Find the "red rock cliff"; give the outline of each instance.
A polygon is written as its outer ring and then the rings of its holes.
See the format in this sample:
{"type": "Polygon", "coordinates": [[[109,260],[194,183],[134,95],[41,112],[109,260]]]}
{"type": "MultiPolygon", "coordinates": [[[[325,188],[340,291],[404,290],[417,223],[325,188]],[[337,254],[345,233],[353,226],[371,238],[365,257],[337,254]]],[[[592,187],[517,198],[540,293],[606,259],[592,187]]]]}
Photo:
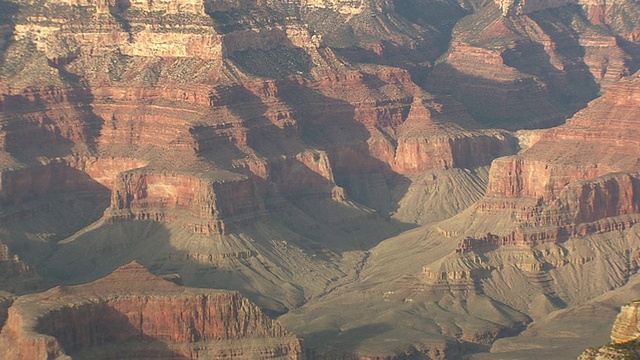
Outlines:
{"type": "Polygon", "coordinates": [[[102,358],[137,358],[141,356],[152,356],[158,358],[216,358],[221,356],[299,358],[302,351],[299,340],[285,330],[276,322],[263,315],[259,308],[237,293],[211,290],[184,288],[156,277],[135,262],[118,269],[108,276],[93,283],[72,287],[58,287],[44,293],[20,297],[10,308],[7,324],[0,335],[0,341],[11,342],[13,346],[2,346],[3,358],[12,359],[55,357],[76,353],[82,358],[93,352],[102,358]],[[119,345],[115,349],[108,345],[119,345]]]}

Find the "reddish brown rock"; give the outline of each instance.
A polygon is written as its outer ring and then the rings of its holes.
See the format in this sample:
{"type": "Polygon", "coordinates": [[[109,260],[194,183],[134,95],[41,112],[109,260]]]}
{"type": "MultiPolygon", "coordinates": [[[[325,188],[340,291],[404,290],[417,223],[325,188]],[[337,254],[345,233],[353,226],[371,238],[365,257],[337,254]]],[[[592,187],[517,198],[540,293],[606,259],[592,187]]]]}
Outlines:
{"type": "Polygon", "coordinates": [[[299,340],[263,314],[260,309],[236,292],[183,288],[153,275],[135,262],[118,269],[108,276],[93,283],[71,287],[58,287],[44,293],[24,296],[16,300],[10,309],[7,324],[0,335],[0,341],[13,344],[2,347],[3,359],[14,359],[70,356],[81,358],[137,358],[141,356],[152,356],[156,358],[216,358],[222,356],[258,356],[264,358],[299,358],[303,352],[299,340]]]}
{"type": "MultiPolygon", "coordinates": [[[[459,22],[453,30],[451,46],[442,61],[436,65],[427,83],[430,90],[450,94],[467,106],[473,116],[487,125],[508,128],[528,128],[547,127],[559,124],[568,116],[581,108],[598,95],[598,91],[637,70],[637,55],[634,47],[621,40],[621,34],[628,31],[621,26],[602,31],[600,25],[589,23],[582,14],[583,9],[566,1],[535,2],[502,2],[501,6],[507,16],[501,16],[498,6],[487,6],[459,22]]],[[[618,13],[636,14],[638,5],[625,4],[617,7],[618,13]]]]}
{"type": "Polygon", "coordinates": [[[264,215],[264,205],[252,181],[248,177],[223,171],[189,174],[150,171],[145,168],[121,173],[112,193],[112,205],[108,212],[108,217],[114,220],[135,219],[139,220],[170,221],[181,215],[186,216],[190,225],[195,232],[207,234],[226,234],[228,225],[241,225],[264,215]]]}
{"type": "MultiPolygon", "coordinates": [[[[566,301],[576,301],[572,296],[558,295],[551,284],[564,272],[571,273],[572,266],[598,263],[595,255],[583,255],[578,249],[586,239],[625,239],[623,234],[633,232],[640,220],[640,162],[638,156],[637,91],[640,81],[635,75],[611,87],[608,93],[591,103],[563,125],[545,131],[533,145],[517,155],[496,159],[492,165],[485,197],[475,204],[458,226],[455,218],[442,222],[442,235],[459,239],[455,254],[422,270],[425,281],[435,288],[477,288],[479,282],[499,287],[504,285],[491,274],[494,269],[504,277],[510,270],[501,264],[512,264],[527,277],[527,283],[541,284],[540,290],[552,298],[563,296],[566,301]],[[566,247],[562,248],[566,243],[577,244],[566,247]]],[[[628,259],[628,253],[634,245],[626,244],[611,252],[620,258],[622,271],[618,276],[614,270],[606,274],[621,283],[638,269],[637,261],[628,259]]],[[[493,293],[499,298],[504,298],[499,293],[493,293]]],[[[509,280],[515,282],[516,276],[509,280]]]]}
{"type": "Polygon", "coordinates": [[[640,82],[637,77],[632,77],[611,88],[603,97],[594,101],[586,108],[578,113],[564,125],[545,132],[537,143],[520,155],[496,160],[492,167],[487,193],[488,197],[527,197],[541,200],[548,204],[556,200],[565,186],[575,181],[592,179],[613,172],[632,172],[640,169],[640,162],[637,154],[639,133],[637,123],[637,107],[640,102],[637,93],[640,82]]]}
{"type": "MultiPolygon", "coordinates": [[[[532,245],[548,242],[562,241],[574,235],[582,236],[601,231],[614,231],[628,228],[638,222],[640,181],[638,174],[640,163],[637,152],[640,135],[637,130],[637,90],[640,83],[636,76],[619,83],[601,98],[595,100],[563,125],[546,131],[534,145],[517,155],[496,159],[492,164],[485,198],[476,205],[478,214],[509,213],[513,221],[511,230],[497,230],[501,235],[490,241],[493,245],[508,244],[532,245]]],[[[478,243],[488,243],[484,239],[478,243]]]]}

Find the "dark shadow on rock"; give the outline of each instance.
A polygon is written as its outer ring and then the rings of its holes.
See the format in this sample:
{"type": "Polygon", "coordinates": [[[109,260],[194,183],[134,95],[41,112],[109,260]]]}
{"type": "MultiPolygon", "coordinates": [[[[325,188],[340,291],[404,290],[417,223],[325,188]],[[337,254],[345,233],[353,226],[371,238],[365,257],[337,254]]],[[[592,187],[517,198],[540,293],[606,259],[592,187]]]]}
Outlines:
{"type": "Polygon", "coordinates": [[[459,71],[447,63],[439,63],[427,81],[427,90],[436,93],[450,95],[465,106],[467,110],[484,128],[499,128],[511,130],[548,128],[560,125],[581,108],[575,104],[569,104],[555,97],[546,89],[541,87],[533,77],[515,80],[509,83],[499,82],[491,79],[472,76],[459,71]]]}
{"type": "Polygon", "coordinates": [[[312,60],[305,50],[301,48],[281,45],[267,50],[262,50],[250,48],[245,50],[234,52],[230,57],[242,70],[249,74],[262,77],[280,79],[285,78],[290,75],[303,74],[307,74],[311,70],[312,64],[312,60]]]}
{"type": "MultiPolygon", "coordinates": [[[[550,92],[555,96],[561,97],[564,102],[578,108],[582,108],[590,101],[597,97],[600,90],[600,86],[595,79],[584,59],[586,53],[585,49],[579,42],[579,34],[570,27],[574,17],[581,17],[588,22],[580,5],[570,5],[561,9],[545,10],[534,13],[530,16],[545,32],[557,46],[555,50],[560,56],[560,60],[563,65],[563,74],[554,74],[553,68],[547,56],[546,61],[536,61],[530,58],[520,63],[520,67],[508,63],[505,58],[505,63],[525,73],[535,75],[542,79],[550,86],[550,92]],[[533,63],[539,64],[539,67],[529,65],[533,63]]],[[[534,58],[542,60],[537,54],[543,52],[542,46],[538,44],[538,50],[530,53],[534,58]]]]}
{"type": "MultiPolygon", "coordinates": [[[[269,294],[259,290],[263,285],[270,286],[272,279],[260,277],[265,283],[256,284],[255,279],[247,277],[247,273],[254,273],[258,254],[254,252],[250,254],[234,249],[229,252],[214,248],[221,245],[222,239],[218,236],[208,236],[189,233],[175,233],[175,226],[169,230],[167,223],[151,221],[121,221],[110,223],[102,223],[85,230],[80,234],[62,244],[58,244],[56,251],[36,269],[43,275],[50,286],[61,285],[76,285],[94,281],[106,276],[119,267],[136,260],[151,272],[159,276],[179,274],[185,286],[202,288],[238,291],[260,307],[270,316],[278,316],[288,311],[287,306],[280,302],[277,294],[269,294]],[[178,249],[173,243],[183,241],[193,242],[196,247],[209,243],[213,248],[208,250],[190,250],[178,249]]],[[[257,248],[269,246],[270,239],[259,238],[254,241],[260,243],[257,248]]],[[[243,243],[244,249],[254,246],[243,243]]],[[[229,235],[236,238],[237,234],[229,235]]],[[[285,286],[284,281],[280,286],[285,286]]]]}
{"type": "Polygon", "coordinates": [[[385,65],[408,70],[416,84],[423,85],[425,80],[434,61],[447,50],[453,27],[459,18],[467,14],[459,4],[452,1],[436,1],[402,0],[393,2],[394,10],[366,8],[359,14],[348,16],[326,9],[311,11],[307,14],[305,21],[310,24],[310,27],[323,36],[324,43],[335,52],[352,63],[365,63],[385,65]]]}
{"type": "Polygon", "coordinates": [[[63,307],[53,311],[40,318],[36,330],[40,333],[55,337],[65,352],[74,359],[134,359],[143,358],[166,359],[191,359],[173,350],[165,343],[155,338],[154,334],[145,334],[141,327],[143,323],[133,325],[131,319],[104,301],[73,306],[63,307]]]}
{"type": "Polygon", "coordinates": [[[205,12],[213,21],[213,26],[216,32],[223,34],[227,34],[235,31],[250,30],[258,28],[269,28],[275,25],[283,24],[285,20],[285,15],[272,9],[271,5],[268,9],[266,6],[246,6],[242,8],[229,5],[227,9],[223,4],[221,8],[216,8],[213,1],[205,1],[205,12]]]}
{"type": "Polygon", "coordinates": [[[61,66],[55,66],[58,70],[60,76],[66,83],[70,85],[73,90],[69,95],[69,102],[82,122],[82,128],[84,136],[83,140],[90,150],[95,152],[97,149],[96,141],[100,134],[104,120],[93,112],[92,102],[95,100],[89,84],[85,79],[75,74],[69,72],[61,66]]]}
{"type": "Polygon", "coordinates": [[[69,154],[74,145],[72,141],[63,137],[54,120],[46,113],[47,107],[45,103],[36,93],[32,102],[22,95],[4,95],[3,99],[2,110],[8,120],[2,129],[7,133],[5,140],[5,150],[18,160],[25,162],[30,162],[41,156],[58,157],[63,157],[69,154]],[[29,121],[29,115],[34,112],[40,112],[41,120],[37,123],[29,121]]]}
{"type": "Polygon", "coordinates": [[[1,0],[0,3],[0,66],[4,66],[5,58],[4,52],[13,41],[13,37],[15,28],[15,17],[19,12],[19,5],[10,1],[1,0]]]}
{"type": "Polygon", "coordinates": [[[14,300],[14,299],[9,296],[10,297],[0,297],[0,330],[2,329],[8,317],[8,311],[14,300]]]}
{"type": "MultiPolygon", "coordinates": [[[[67,71],[65,65],[74,59],[57,59],[48,61],[49,65],[57,70],[60,78],[71,89],[60,89],[65,95],[53,94],[51,99],[45,99],[37,91],[32,93],[4,94],[0,109],[7,119],[3,129],[6,133],[4,148],[15,158],[26,163],[31,163],[42,157],[51,158],[58,158],[70,155],[75,145],[85,144],[90,151],[96,152],[96,140],[100,133],[104,121],[93,112],[92,103],[94,98],[89,85],[80,77],[67,71]],[[56,113],[58,109],[49,102],[68,101],[73,113],[56,113]]],[[[44,88],[43,93],[49,92],[54,93],[55,89],[44,88]]]]}
{"type": "MultiPolygon", "coordinates": [[[[398,207],[392,204],[389,187],[401,184],[408,188],[408,180],[392,172],[387,165],[370,156],[365,140],[371,135],[354,120],[354,107],[344,102],[322,96],[317,92],[298,85],[291,89],[290,82],[278,83],[278,88],[288,89],[283,94],[281,89],[273,104],[266,105],[262,99],[245,87],[238,85],[224,91],[230,95],[212,98],[212,104],[224,107],[242,121],[243,132],[247,147],[266,162],[265,174],[259,176],[246,172],[261,189],[271,217],[300,235],[341,252],[349,250],[367,250],[387,237],[397,234],[404,227],[387,218],[388,209],[398,207]],[[370,211],[353,209],[334,197],[332,191],[337,191],[331,177],[332,173],[338,185],[361,186],[355,180],[350,184],[343,180],[336,165],[333,147],[346,146],[340,142],[357,140],[354,156],[365,161],[371,169],[368,173],[377,172],[374,176],[383,182],[379,185],[386,190],[387,196],[376,200],[379,212],[376,220],[370,211]],[[349,218],[359,216],[371,222],[385,222],[388,229],[379,232],[366,241],[353,234],[356,224],[348,223],[349,218]],[[340,118],[331,120],[328,124],[321,124],[322,120],[308,118],[307,112],[312,112],[317,109],[306,109],[309,103],[314,107],[324,107],[338,112],[340,118]],[[343,139],[314,137],[315,127],[324,128],[333,135],[339,134],[343,139]],[[337,226],[322,221],[332,221],[329,213],[334,213],[334,221],[345,222],[337,226]],[[354,240],[352,245],[349,241],[329,241],[335,237],[354,240]],[[335,214],[341,214],[347,217],[336,218],[335,214]],[[329,164],[325,163],[328,155],[329,164]]],[[[230,165],[229,157],[241,158],[245,154],[239,149],[246,145],[234,144],[232,138],[216,137],[214,128],[204,126],[191,130],[199,140],[203,140],[207,149],[199,154],[215,164],[230,165]]],[[[361,165],[358,161],[348,164],[350,159],[342,159],[340,166],[356,175],[361,165]]],[[[347,190],[349,197],[370,207],[365,196],[355,197],[347,190]]],[[[362,175],[362,181],[368,181],[368,175],[362,175]]],[[[309,244],[315,248],[319,244],[309,244]]]]}
{"type": "Polygon", "coordinates": [[[383,217],[397,209],[398,204],[393,202],[390,189],[394,187],[403,187],[398,191],[405,194],[410,184],[410,180],[403,176],[392,171],[389,165],[372,156],[367,142],[371,137],[371,131],[363,124],[356,120],[356,109],[354,105],[342,100],[326,96],[319,91],[303,85],[293,84],[282,91],[281,97],[289,106],[295,110],[302,139],[307,143],[327,152],[332,166],[336,183],[345,189],[348,195],[358,202],[377,210],[383,217]]]}
{"type": "Polygon", "coordinates": [[[630,61],[626,64],[630,69],[630,74],[626,75],[631,75],[636,73],[640,68],[640,43],[627,40],[619,36],[616,36],[616,42],[625,52],[631,56],[630,61]]]}
{"type": "Polygon", "coordinates": [[[7,245],[12,253],[16,254],[31,267],[38,269],[40,263],[49,257],[54,250],[57,242],[71,235],[98,220],[109,205],[111,191],[93,180],[85,173],[57,163],[51,167],[40,167],[34,173],[25,175],[25,179],[41,177],[31,183],[35,187],[18,190],[9,198],[0,199],[0,229],[3,243],[7,245]],[[50,182],[41,181],[47,178],[50,182]]]}
{"type": "Polygon", "coordinates": [[[128,36],[128,42],[131,43],[134,41],[134,35],[133,37],[132,27],[129,21],[126,17],[125,11],[131,7],[131,4],[129,0],[118,0],[114,6],[109,5],[109,12],[118,23],[123,31],[127,32],[128,36]]]}
{"type": "Polygon", "coordinates": [[[501,82],[486,78],[475,77],[464,73],[444,62],[437,65],[427,81],[427,90],[437,93],[449,94],[466,106],[471,115],[486,127],[506,128],[512,130],[550,127],[559,125],[599,95],[600,87],[584,61],[585,49],[579,43],[579,35],[571,26],[572,18],[584,16],[580,7],[571,5],[563,8],[540,11],[529,15],[552,40],[556,46],[557,59],[562,63],[563,69],[556,68],[552,63],[549,55],[542,44],[529,40],[521,40],[509,47],[505,47],[501,55],[505,64],[530,77],[501,82]]]}

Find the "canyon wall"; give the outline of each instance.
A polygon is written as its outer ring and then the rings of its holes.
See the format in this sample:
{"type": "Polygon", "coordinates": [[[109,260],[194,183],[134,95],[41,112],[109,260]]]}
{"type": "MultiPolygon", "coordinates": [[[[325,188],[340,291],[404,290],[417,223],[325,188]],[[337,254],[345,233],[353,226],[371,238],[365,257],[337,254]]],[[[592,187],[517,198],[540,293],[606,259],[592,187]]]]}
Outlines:
{"type": "Polygon", "coordinates": [[[120,174],[112,192],[112,205],[108,212],[108,216],[112,221],[133,219],[140,220],[169,221],[174,219],[177,211],[185,211],[188,215],[188,226],[197,233],[210,234],[225,234],[228,226],[240,226],[264,215],[264,203],[258,195],[254,184],[249,178],[225,171],[211,172],[205,174],[176,174],[148,171],[144,169],[125,172],[120,174]]]}
{"type": "MultiPolygon", "coordinates": [[[[592,22],[583,16],[583,8],[562,1],[558,2],[532,1],[530,10],[523,10],[530,5],[526,2],[502,4],[503,12],[515,13],[505,17],[500,15],[499,7],[485,7],[457,23],[452,33],[452,39],[449,49],[437,63],[426,84],[429,91],[449,94],[466,105],[473,116],[486,125],[514,129],[557,126],[597,96],[600,89],[605,88],[638,69],[638,53],[625,41],[627,29],[612,28],[609,32],[600,30],[600,22],[592,22]],[[553,12],[564,14],[555,18],[553,12]]],[[[633,5],[620,5],[615,11],[627,13],[633,19],[636,10],[633,5]]],[[[638,24],[627,23],[628,27],[638,29],[638,24]]]]}
{"type": "Polygon", "coordinates": [[[254,305],[237,293],[221,291],[183,288],[153,275],[136,262],[118,269],[108,276],[93,283],[67,288],[57,287],[45,293],[24,296],[16,300],[10,309],[7,324],[0,335],[2,342],[10,341],[13,346],[3,346],[3,358],[10,359],[57,357],[77,353],[81,358],[94,351],[104,357],[135,358],[142,356],[157,356],[164,359],[173,356],[188,358],[231,355],[238,356],[262,355],[266,358],[298,358],[302,352],[300,342],[277,323],[267,317],[254,305]],[[153,347],[153,343],[164,344],[164,348],[153,347]],[[107,345],[119,345],[116,350],[107,345]]]}

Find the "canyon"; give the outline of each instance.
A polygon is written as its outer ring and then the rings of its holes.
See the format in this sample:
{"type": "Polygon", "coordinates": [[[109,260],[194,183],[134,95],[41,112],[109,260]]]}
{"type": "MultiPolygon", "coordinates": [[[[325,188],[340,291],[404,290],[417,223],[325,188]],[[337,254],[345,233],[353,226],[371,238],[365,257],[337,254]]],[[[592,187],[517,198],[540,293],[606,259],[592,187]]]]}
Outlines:
{"type": "Polygon", "coordinates": [[[602,344],[620,306],[637,299],[640,259],[640,7],[635,1],[499,1],[285,0],[184,1],[0,0],[0,340],[5,358],[370,358],[493,359],[578,357],[585,348],[602,344]]]}

